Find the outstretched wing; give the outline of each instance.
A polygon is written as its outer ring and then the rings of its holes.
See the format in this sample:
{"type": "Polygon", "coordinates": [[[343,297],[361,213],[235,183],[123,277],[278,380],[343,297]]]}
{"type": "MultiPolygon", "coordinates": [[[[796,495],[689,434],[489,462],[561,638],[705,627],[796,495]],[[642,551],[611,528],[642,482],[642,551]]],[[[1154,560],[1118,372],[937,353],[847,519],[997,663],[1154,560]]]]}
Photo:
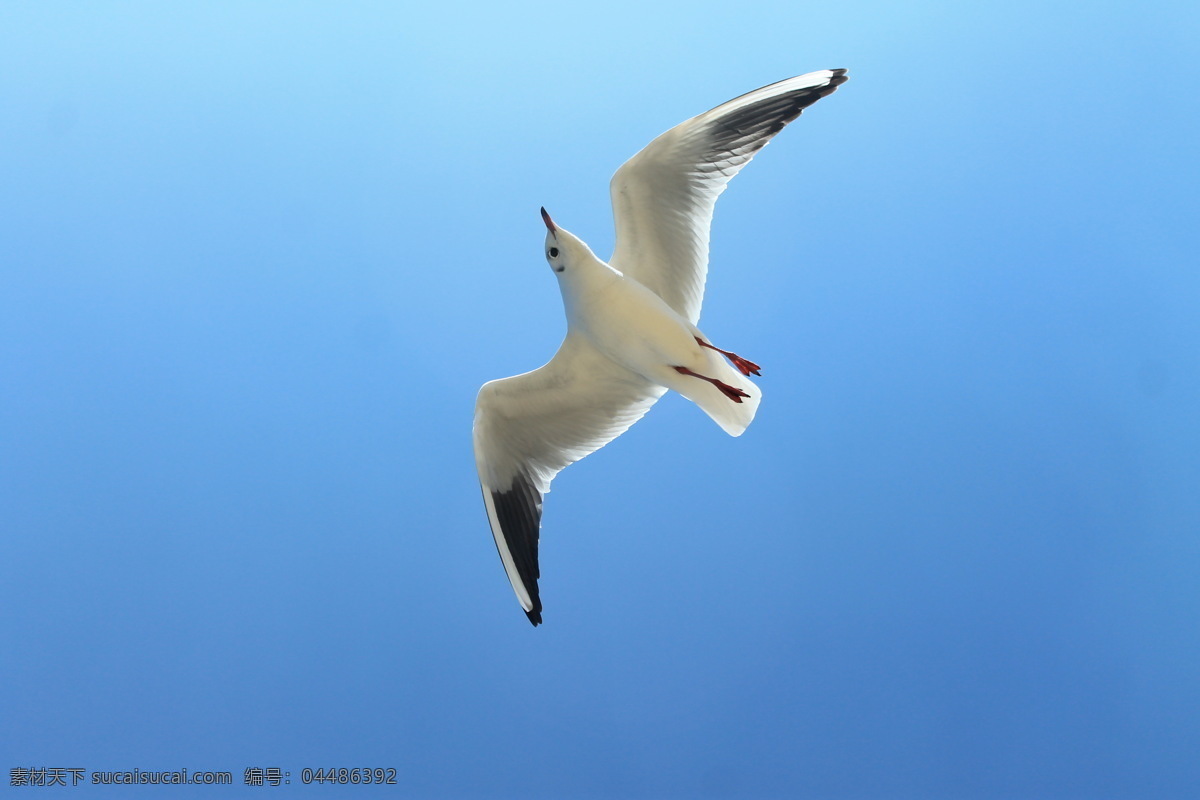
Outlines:
{"type": "Polygon", "coordinates": [[[847,80],[845,69],[816,71],[760,88],[693,118],[657,137],[616,172],[610,186],[616,229],[616,246],[610,264],[654,291],[680,314],[696,325],[699,318],[707,269],[710,227],[715,201],[729,181],[771,138],[809,106],[830,93],[847,80]]]}
{"type": "Polygon", "coordinates": [[[556,355],[543,367],[524,374],[484,384],[477,399],[473,433],[476,462],[489,522],[503,565],[520,603],[534,626],[541,623],[541,603],[538,590],[538,545],[543,495],[548,492],[551,480],[560,470],[612,441],[643,416],[666,390],[615,363],[578,335],[569,333],[556,355]]]}

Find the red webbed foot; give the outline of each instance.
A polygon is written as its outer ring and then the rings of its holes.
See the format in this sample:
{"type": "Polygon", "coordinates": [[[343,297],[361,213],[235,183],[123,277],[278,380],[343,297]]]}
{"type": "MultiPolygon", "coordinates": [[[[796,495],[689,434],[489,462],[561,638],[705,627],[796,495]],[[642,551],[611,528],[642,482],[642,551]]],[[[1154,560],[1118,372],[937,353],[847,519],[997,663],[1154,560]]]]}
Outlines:
{"type": "Polygon", "coordinates": [[[760,376],[761,367],[757,364],[734,353],[714,346],[698,337],[694,337],[698,344],[718,352],[725,356],[741,373],[746,376],[752,375],[760,376]]]}

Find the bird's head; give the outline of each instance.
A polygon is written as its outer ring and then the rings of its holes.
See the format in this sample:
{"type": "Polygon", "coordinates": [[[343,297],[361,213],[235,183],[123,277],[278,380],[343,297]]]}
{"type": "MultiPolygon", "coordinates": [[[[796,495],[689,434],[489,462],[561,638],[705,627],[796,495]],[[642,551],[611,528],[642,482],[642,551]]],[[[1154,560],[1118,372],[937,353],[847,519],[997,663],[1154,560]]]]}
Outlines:
{"type": "Polygon", "coordinates": [[[547,228],[544,251],[547,261],[557,276],[563,277],[586,261],[595,259],[587,245],[577,237],[556,225],[543,207],[540,214],[547,228]]]}

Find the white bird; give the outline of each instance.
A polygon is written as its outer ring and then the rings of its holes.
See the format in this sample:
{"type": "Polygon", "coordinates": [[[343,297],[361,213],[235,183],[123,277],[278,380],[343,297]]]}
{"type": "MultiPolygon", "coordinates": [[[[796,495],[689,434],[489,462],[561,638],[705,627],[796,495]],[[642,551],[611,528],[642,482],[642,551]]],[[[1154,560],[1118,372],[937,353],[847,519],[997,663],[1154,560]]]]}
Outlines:
{"type": "Polygon", "coordinates": [[[604,446],[632,426],[670,388],[696,403],[729,435],[740,436],[754,417],[762,394],[747,376],[760,373],[757,364],[715,347],[697,327],[707,271],[709,232],[715,201],[730,179],[785,125],[847,80],[845,69],[810,72],[755,90],[682,123],[653,140],[615,173],[610,188],[616,227],[616,248],[608,264],[595,256],[585,243],[554,223],[543,207],[541,213],[546,226],[545,255],[559,283],[568,324],[566,337],[552,360],[534,371],[484,384],[478,395],[473,430],[475,457],[490,526],[504,567],[521,606],[534,626],[542,622],[539,589],[538,545],[543,497],[558,471],[604,446]]]}

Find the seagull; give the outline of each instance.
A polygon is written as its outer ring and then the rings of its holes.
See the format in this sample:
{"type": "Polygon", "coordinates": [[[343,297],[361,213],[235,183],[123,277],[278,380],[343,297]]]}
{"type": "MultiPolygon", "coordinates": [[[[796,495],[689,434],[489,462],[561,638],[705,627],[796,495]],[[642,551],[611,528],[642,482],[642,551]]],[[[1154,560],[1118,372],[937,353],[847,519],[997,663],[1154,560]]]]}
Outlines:
{"type": "Polygon", "coordinates": [[[484,384],[478,395],[473,426],[474,451],[488,521],[508,579],[531,624],[542,623],[538,551],[543,499],[557,473],[612,441],[640,419],[665,392],[672,389],[695,403],[732,437],[741,435],[753,419],[762,394],[748,376],[761,374],[759,365],[717,346],[697,327],[707,271],[709,231],[715,202],[728,183],[774,135],[816,101],[834,92],[847,78],[844,68],[813,72],[771,84],[724,103],[663,133],[619,168],[609,185],[617,234],[614,253],[607,263],[540,209],[547,232],[543,252],[559,284],[568,325],[567,335],[552,360],[536,370],[484,384]]]}

